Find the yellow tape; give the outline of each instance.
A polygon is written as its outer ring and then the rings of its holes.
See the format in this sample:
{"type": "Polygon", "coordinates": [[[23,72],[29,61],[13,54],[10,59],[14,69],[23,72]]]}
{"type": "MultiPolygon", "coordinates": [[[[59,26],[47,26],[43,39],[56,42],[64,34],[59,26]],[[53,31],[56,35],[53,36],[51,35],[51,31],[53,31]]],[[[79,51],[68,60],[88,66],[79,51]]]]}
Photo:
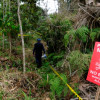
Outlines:
{"type": "MultiPolygon", "coordinates": [[[[30,36],[28,35],[24,35],[23,33],[23,36],[30,36]]],[[[21,36],[21,34],[18,34],[18,36],[21,36]]]]}
{"type": "Polygon", "coordinates": [[[78,100],[83,100],[71,87],[64,81],[62,77],[58,74],[54,68],[50,65],[50,67],[57,76],[61,79],[72,92],[80,99],[78,100]]]}
{"type": "Polygon", "coordinates": [[[0,32],[0,36],[2,36],[2,32],[0,32]]]}
{"type": "Polygon", "coordinates": [[[42,36],[42,34],[38,32],[34,32],[36,31],[33,32],[41,36],[42,36]]]}
{"type": "MultiPolygon", "coordinates": [[[[41,36],[42,36],[42,34],[38,32],[34,32],[37,34],[41,36]]],[[[27,35],[23,34],[23,36],[31,36],[29,35],[27,35]]],[[[22,34],[18,34],[18,37],[22,36],[20,35],[22,34]]],[[[32,36],[34,36],[34,35],[30,35],[32,36]]]]}

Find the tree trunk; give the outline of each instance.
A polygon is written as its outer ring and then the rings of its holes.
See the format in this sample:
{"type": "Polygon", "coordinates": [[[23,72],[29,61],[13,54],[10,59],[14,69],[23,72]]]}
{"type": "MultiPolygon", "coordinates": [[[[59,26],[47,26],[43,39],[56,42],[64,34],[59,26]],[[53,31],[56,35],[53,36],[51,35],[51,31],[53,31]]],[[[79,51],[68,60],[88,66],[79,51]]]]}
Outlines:
{"type": "Polygon", "coordinates": [[[4,9],[5,7],[4,0],[3,1],[3,20],[4,18],[4,14],[5,10],[4,9]]]}
{"type": "Polygon", "coordinates": [[[10,0],[9,1],[9,14],[10,12],[10,0]]]}
{"type": "Polygon", "coordinates": [[[5,9],[5,13],[6,15],[8,3],[7,0],[5,0],[5,5],[6,5],[5,9]]]}
{"type": "MultiPolygon", "coordinates": [[[[4,0],[3,1],[3,18],[4,20],[5,12],[5,4],[4,0]]],[[[2,34],[3,36],[3,51],[4,49],[4,33],[2,34]]]]}
{"type": "Polygon", "coordinates": [[[10,51],[9,57],[11,58],[12,50],[12,45],[11,38],[11,34],[9,34],[8,37],[9,37],[9,41],[10,51]]]}
{"type": "MultiPolygon", "coordinates": [[[[10,57],[11,59],[12,49],[12,43],[11,39],[12,41],[11,37],[11,33],[9,33],[9,39],[10,51],[10,57]]],[[[9,1],[9,14],[10,12],[10,0],[9,1]]]]}
{"type": "Polygon", "coordinates": [[[5,43],[4,45],[4,38],[5,40],[4,36],[4,32],[3,35],[3,51],[5,47],[4,48],[5,43]]]}
{"type": "Polygon", "coordinates": [[[23,34],[22,25],[20,13],[20,0],[16,0],[18,1],[18,18],[20,27],[20,31],[22,42],[22,46],[23,58],[23,72],[25,73],[26,72],[25,63],[25,53],[24,40],[23,34]]]}

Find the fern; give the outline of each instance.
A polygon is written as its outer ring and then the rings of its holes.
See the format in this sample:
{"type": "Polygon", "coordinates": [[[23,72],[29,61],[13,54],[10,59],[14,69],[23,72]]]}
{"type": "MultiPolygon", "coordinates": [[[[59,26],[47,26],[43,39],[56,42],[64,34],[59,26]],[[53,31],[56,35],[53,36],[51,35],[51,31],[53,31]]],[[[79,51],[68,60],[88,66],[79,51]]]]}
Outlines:
{"type": "Polygon", "coordinates": [[[81,42],[86,42],[88,37],[89,29],[86,27],[85,26],[78,28],[76,31],[76,36],[81,40],[83,41],[81,42]]]}
{"type": "MultiPolygon", "coordinates": [[[[57,95],[55,96],[62,97],[61,95],[63,92],[64,96],[63,94],[64,97],[67,93],[68,91],[68,89],[62,81],[62,79],[61,81],[58,77],[54,77],[56,78],[51,79],[50,84],[50,88],[53,95],[53,96],[57,95]],[[66,88],[65,89],[65,87],[66,87],[66,88]]],[[[61,75],[61,76],[66,83],[67,81],[66,75],[62,74],[61,75]]]]}
{"type": "Polygon", "coordinates": [[[61,76],[66,83],[68,82],[68,81],[65,74],[61,74],[61,76]]]}
{"type": "Polygon", "coordinates": [[[94,32],[99,33],[100,33],[100,28],[96,28],[91,30],[94,32]]]}
{"type": "Polygon", "coordinates": [[[54,96],[58,91],[59,93],[58,89],[60,84],[60,82],[59,78],[55,78],[55,80],[51,80],[50,83],[51,84],[50,88],[54,96]]]}
{"type": "Polygon", "coordinates": [[[92,42],[95,40],[96,36],[97,33],[95,32],[91,32],[90,35],[91,40],[92,38],[92,42]]]}
{"type": "Polygon", "coordinates": [[[71,53],[68,58],[69,64],[70,62],[71,70],[74,72],[77,68],[79,70],[78,73],[80,76],[80,78],[82,74],[84,70],[84,69],[88,69],[89,64],[91,59],[91,54],[83,54],[79,51],[75,51],[71,52],[71,53]]]}
{"type": "Polygon", "coordinates": [[[80,40],[82,40],[82,42],[86,42],[88,37],[89,29],[87,27],[83,26],[84,27],[81,27],[76,30],[73,29],[71,30],[66,34],[65,34],[64,38],[65,46],[66,48],[67,46],[69,43],[69,42],[73,43],[77,38],[80,40]]]}
{"type": "Polygon", "coordinates": [[[62,59],[64,55],[60,54],[58,55],[57,55],[53,57],[53,61],[62,59]]]}
{"type": "Polygon", "coordinates": [[[71,37],[71,42],[74,42],[75,40],[75,33],[76,31],[72,29],[71,31],[70,29],[69,33],[68,31],[66,35],[65,33],[64,39],[65,47],[67,47],[68,43],[69,45],[70,39],[71,37]]]}
{"type": "Polygon", "coordinates": [[[49,78],[49,81],[55,78],[57,76],[53,73],[49,73],[51,74],[48,74],[49,78]]]}
{"type": "Polygon", "coordinates": [[[52,86],[50,86],[54,89],[52,90],[57,90],[59,88],[60,82],[59,78],[57,77],[56,76],[55,80],[51,80],[50,83],[52,86]]]}
{"type": "Polygon", "coordinates": [[[61,84],[58,89],[56,91],[57,96],[60,97],[62,92],[64,88],[63,84],[62,86],[61,84]]]}
{"type": "Polygon", "coordinates": [[[99,38],[100,36],[100,28],[95,28],[95,30],[94,28],[90,34],[90,38],[92,39],[92,43],[96,38],[99,38]]]}
{"type": "Polygon", "coordinates": [[[56,65],[57,67],[61,67],[63,63],[64,60],[60,60],[62,61],[58,61],[56,65]]]}

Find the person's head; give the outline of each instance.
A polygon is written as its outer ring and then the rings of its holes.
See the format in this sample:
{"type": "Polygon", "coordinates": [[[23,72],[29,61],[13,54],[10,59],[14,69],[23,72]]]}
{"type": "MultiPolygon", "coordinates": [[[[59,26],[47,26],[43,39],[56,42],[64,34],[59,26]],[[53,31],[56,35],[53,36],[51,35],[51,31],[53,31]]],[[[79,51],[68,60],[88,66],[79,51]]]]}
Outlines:
{"type": "Polygon", "coordinates": [[[41,39],[39,38],[38,37],[37,42],[41,42],[41,39]]]}

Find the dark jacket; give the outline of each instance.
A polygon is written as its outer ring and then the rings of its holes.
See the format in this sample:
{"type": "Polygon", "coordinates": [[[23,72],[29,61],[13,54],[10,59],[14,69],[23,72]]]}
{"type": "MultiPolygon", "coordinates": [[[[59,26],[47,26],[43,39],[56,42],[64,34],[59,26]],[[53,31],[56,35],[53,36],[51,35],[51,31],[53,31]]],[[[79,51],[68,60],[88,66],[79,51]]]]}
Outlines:
{"type": "Polygon", "coordinates": [[[42,43],[35,43],[33,51],[33,56],[35,52],[35,56],[42,56],[42,50],[45,54],[45,50],[44,47],[42,43]]]}

